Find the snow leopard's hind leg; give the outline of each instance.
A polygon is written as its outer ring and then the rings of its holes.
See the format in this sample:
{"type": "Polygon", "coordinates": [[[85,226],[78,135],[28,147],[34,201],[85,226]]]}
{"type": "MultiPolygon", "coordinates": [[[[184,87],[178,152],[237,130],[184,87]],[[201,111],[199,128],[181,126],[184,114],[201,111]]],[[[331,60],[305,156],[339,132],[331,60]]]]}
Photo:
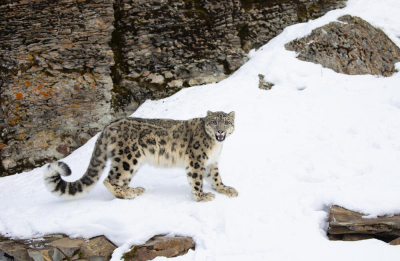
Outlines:
{"type": "MultiPolygon", "coordinates": [[[[122,199],[131,199],[144,193],[145,189],[141,187],[137,187],[135,188],[129,187],[129,183],[135,175],[140,165],[140,157],[138,158],[129,153],[129,154],[114,156],[111,160],[111,168],[108,176],[103,183],[109,191],[112,194],[116,197],[122,199]]],[[[136,152],[136,156],[138,155],[136,152]]]]}

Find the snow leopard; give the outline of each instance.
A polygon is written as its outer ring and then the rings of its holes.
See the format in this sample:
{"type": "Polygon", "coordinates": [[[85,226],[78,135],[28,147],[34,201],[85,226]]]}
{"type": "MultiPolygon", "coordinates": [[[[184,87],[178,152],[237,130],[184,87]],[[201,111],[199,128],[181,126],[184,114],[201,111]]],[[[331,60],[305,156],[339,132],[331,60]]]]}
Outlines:
{"type": "Polygon", "coordinates": [[[132,179],[142,165],[147,164],[159,167],[180,167],[185,168],[187,177],[191,188],[191,192],[196,201],[212,201],[216,196],[212,193],[203,191],[203,178],[210,184],[213,189],[232,198],[238,196],[238,191],[232,187],[225,185],[222,181],[218,165],[221,151],[225,140],[235,131],[235,112],[225,113],[220,111],[216,112],[208,111],[206,117],[187,120],[157,119],[149,119],[129,117],[117,120],[106,126],[97,139],[88,168],[82,178],[74,182],[67,182],[60,176],[69,176],[71,171],[68,165],[61,161],[49,164],[44,173],[44,181],[47,189],[54,194],[63,197],[75,197],[88,192],[99,180],[102,173],[105,168],[107,160],[111,161],[109,172],[103,183],[111,194],[120,199],[132,199],[144,193],[145,189],[141,187],[134,188],[129,186],[132,179]]]}

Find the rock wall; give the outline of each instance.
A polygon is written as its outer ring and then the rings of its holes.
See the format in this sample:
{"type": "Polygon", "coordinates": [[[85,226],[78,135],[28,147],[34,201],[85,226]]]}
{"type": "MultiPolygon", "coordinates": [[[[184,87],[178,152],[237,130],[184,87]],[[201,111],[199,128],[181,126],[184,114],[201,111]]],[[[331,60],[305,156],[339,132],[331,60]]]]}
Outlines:
{"type": "Polygon", "coordinates": [[[110,92],[113,87],[110,68],[114,64],[113,53],[109,45],[113,29],[114,13],[112,0],[100,0],[84,1],[66,0],[22,1],[6,0],[0,7],[0,28],[1,114],[0,126],[1,136],[1,160],[3,171],[7,173],[20,172],[46,163],[48,159],[60,159],[83,144],[112,119],[111,113],[110,92]]]}
{"type": "Polygon", "coordinates": [[[206,1],[202,0],[116,0],[116,30],[113,35],[112,47],[116,56],[116,64],[113,68],[113,78],[118,99],[113,103],[115,110],[121,112],[121,116],[129,115],[136,109],[138,105],[147,99],[156,99],[166,97],[178,91],[183,87],[212,83],[224,79],[247,61],[246,54],[253,48],[259,48],[281,32],[287,26],[321,16],[330,10],[337,8],[344,7],[344,1],[308,0],[271,0],[267,1],[245,0],[206,1]],[[125,96],[125,100],[120,99],[125,96]]]}
{"type": "Polygon", "coordinates": [[[330,10],[343,7],[345,0],[231,0],[217,1],[195,0],[4,0],[0,2],[0,147],[1,153],[0,176],[21,172],[64,157],[83,144],[114,118],[130,115],[145,99],[156,99],[168,96],[185,87],[221,81],[247,61],[246,53],[251,49],[260,47],[281,32],[287,26],[321,16],[330,10]]]}

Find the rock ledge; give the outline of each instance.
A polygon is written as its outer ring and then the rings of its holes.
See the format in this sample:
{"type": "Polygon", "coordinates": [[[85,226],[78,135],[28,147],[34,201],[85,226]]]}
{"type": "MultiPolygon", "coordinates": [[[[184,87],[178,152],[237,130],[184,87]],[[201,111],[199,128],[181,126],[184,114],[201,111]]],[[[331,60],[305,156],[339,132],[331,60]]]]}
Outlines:
{"type": "Polygon", "coordinates": [[[328,234],[329,240],[355,241],[375,238],[384,241],[393,245],[400,245],[400,215],[397,215],[390,217],[383,216],[375,218],[365,218],[363,214],[342,208],[333,204],[330,211],[328,234]]]}

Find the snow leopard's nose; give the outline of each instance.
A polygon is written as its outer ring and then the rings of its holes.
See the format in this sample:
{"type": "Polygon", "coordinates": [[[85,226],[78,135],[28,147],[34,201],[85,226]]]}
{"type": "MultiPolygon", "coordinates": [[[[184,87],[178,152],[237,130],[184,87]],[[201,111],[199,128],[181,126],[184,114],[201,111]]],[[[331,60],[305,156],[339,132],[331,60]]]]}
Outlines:
{"type": "Polygon", "coordinates": [[[218,132],[219,134],[223,134],[224,131],[220,130],[218,132]]]}

